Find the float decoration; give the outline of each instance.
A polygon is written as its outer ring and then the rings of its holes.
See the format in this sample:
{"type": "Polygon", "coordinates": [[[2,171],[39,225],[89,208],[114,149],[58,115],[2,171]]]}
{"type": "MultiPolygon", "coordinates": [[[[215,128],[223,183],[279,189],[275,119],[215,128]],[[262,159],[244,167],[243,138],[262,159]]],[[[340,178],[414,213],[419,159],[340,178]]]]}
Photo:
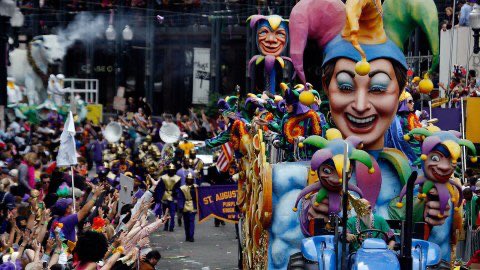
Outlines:
{"type": "MultiPolygon", "coordinates": [[[[419,135],[424,138],[422,146],[422,153],[421,158],[423,165],[424,176],[418,178],[415,183],[421,186],[420,192],[418,196],[421,199],[426,198],[429,191],[435,187],[438,191],[440,207],[440,212],[439,217],[442,217],[447,207],[449,199],[456,204],[455,210],[458,210],[461,205],[463,200],[462,191],[462,187],[451,178],[458,159],[461,154],[461,146],[467,147],[473,154],[471,161],[477,160],[475,147],[471,141],[460,139],[461,135],[458,131],[439,131],[433,132],[424,128],[416,128],[409,132],[404,138],[408,140],[411,135],[419,135]],[[440,164],[443,159],[447,159],[448,157],[452,158],[446,162],[451,166],[450,170],[444,169],[447,173],[443,175],[434,168],[430,168],[430,166],[426,166],[427,158],[436,163],[440,164]],[[458,190],[459,198],[457,198],[454,188],[458,190]],[[440,152],[441,155],[436,154],[433,152],[440,152]]],[[[396,204],[399,208],[403,207],[401,201],[405,193],[405,187],[400,194],[400,202],[396,204]]],[[[439,165],[433,164],[435,167],[439,165]]]]}
{"type": "MultiPolygon", "coordinates": [[[[329,214],[338,214],[340,210],[342,191],[342,175],[344,167],[344,150],[345,144],[349,145],[347,164],[347,171],[351,171],[351,165],[350,161],[359,161],[369,168],[369,172],[374,173],[372,161],[368,153],[361,150],[355,149],[361,146],[361,139],[355,136],[351,136],[343,140],[339,132],[332,132],[331,128],[328,133],[333,135],[329,140],[317,135],[311,136],[304,140],[303,144],[311,145],[321,149],[316,151],[311,160],[311,170],[317,173],[319,180],[303,189],[297,197],[293,211],[297,211],[298,204],[302,199],[302,210],[300,214],[300,226],[304,235],[311,236],[312,232],[308,230],[310,222],[308,212],[309,212],[313,201],[313,206],[318,206],[327,196],[329,200],[328,211],[329,214]],[[320,176],[323,174],[334,176],[327,179],[320,176]],[[325,172],[319,171],[322,165],[329,165],[322,168],[325,172]],[[315,199],[310,199],[313,194],[315,199]],[[333,167],[336,171],[330,171],[333,167]]],[[[358,194],[363,197],[362,191],[355,185],[348,183],[348,189],[358,194]]]]}
{"type": "Polygon", "coordinates": [[[256,41],[257,47],[261,54],[253,56],[249,62],[248,67],[248,73],[253,77],[255,75],[251,73],[253,64],[257,66],[264,62],[264,91],[275,94],[278,83],[276,81],[277,72],[275,68],[275,64],[278,63],[281,69],[285,69],[285,61],[291,62],[291,58],[282,55],[288,43],[288,21],[277,15],[264,16],[262,15],[252,15],[246,20],[249,22],[252,29],[256,29],[256,41]]]}
{"type": "Polygon", "coordinates": [[[244,200],[241,205],[244,213],[244,219],[242,225],[242,232],[245,236],[242,243],[243,249],[243,259],[244,269],[267,269],[268,261],[268,244],[269,240],[268,231],[270,227],[272,215],[272,170],[271,165],[267,162],[265,142],[263,140],[263,132],[260,128],[253,138],[252,143],[249,144],[249,155],[244,156],[241,161],[242,166],[245,173],[245,179],[241,186],[239,183],[239,192],[244,193],[244,200]]]}

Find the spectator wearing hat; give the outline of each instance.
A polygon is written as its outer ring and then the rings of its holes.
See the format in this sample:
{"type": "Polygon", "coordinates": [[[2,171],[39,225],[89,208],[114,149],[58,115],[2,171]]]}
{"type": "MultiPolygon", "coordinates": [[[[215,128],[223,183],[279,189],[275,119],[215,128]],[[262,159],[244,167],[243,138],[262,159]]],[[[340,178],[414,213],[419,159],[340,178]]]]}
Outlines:
{"type": "Polygon", "coordinates": [[[62,230],[64,234],[66,239],[72,242],[76,242],[76,237],[75,226],[81,221],[88,216],[89,212],[93,207],[97,199],[102,194],[104,190],[104,186],[100,186],[95,189],[92,197],[77,213],[73,213],[72,209],[72,205],[73,201],[71,198],[64,198],[60,199],[55,203],[54,208],[54,214],[58,217],[54,220],[63,224],[62,230]]]}

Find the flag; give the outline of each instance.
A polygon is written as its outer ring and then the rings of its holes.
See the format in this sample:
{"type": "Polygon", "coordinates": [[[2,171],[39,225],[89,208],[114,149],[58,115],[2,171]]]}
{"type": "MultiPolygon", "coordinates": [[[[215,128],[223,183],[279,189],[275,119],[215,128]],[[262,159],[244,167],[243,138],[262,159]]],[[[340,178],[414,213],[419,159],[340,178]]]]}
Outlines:
{"type": "Polygon", "coordinates": [[[232,146],[230,142],[227,142],[221,146],[222,150],[222,151],[217,161],[216,165],[218,170],[222,172],[226,172],[229,168],[234,156],[234,151],[232,146]]]}
{"type": "Polygon", "coordinates": [[[75,138],[74,139],[75,133],[75,129],[73,117],[72,112],[70,111],[67,119],[64,125],[64,129],[61,135],[60,140],[60,145],[57,157],[57,166],[71,166],[77,164],[77,158],[75,138]]]}

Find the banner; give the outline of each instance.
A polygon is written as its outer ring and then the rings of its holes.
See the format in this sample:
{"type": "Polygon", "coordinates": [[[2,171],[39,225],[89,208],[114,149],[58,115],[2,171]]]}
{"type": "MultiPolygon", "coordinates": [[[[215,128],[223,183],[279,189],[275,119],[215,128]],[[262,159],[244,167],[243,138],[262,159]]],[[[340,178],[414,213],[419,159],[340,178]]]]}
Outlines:
{"type": "Polygon", "coordinates": [[[460,108],[432,108],[432,118],[436,118],[440,121],[434,124],[437,126],[441,129],[444,130],[453,130],[460,131],[460,124],[462,123],[461,118],[462,117],[460,108]]]}
{"type": "Polygon", "coordinates": [[[237,223],[239,218],[238,213],[235,208],[237,199],[237,185],[219,185],[215,186],[203,186],[197,187],[197,204],[199,223],[201,223],[212,216],[219,219],[226,221],[226,222],[237,223]]]}
{"type": "Polygon", "coordinates": [[[210,48],[194,48],[194,54],[193,77],[193,85],[192,100],[192,104],[208,104],[209,99],[210,79],[210,48]]]}
{"type": "Polygon", "coordinates": [[[58,167],[70,166],[77,165],[77,158],[75,138],[75,134],[76,132],[72,112],[70,111],[67,119],[64,125],[64,128],[61,134],[60,139],[60,144],[57,156],[56,162],[58,167]]]}
{"type": "Polygon", "coordinates": [[[480,98],[476,97],[468,97],[466,104],[466,125],[465,123],[466,129],[466,138],[474,143],[480,143],[480,126],[479,122],[480,116],[480,98]]]}

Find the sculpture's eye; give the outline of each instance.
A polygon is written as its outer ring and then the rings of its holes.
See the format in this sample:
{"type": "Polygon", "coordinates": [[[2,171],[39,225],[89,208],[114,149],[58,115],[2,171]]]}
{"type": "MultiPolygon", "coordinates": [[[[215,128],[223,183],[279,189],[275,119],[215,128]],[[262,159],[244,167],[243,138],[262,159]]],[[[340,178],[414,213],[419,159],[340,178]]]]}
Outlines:
{"type": "Polygon", "coordinates": [[[325,167],[322,169],[323,173],[327,174],[331,174],[331,172],[332,172],[330,168],[325,167]]]}
{"type": "Polygon", "coordinates": [[[50,47],[45,46],[43,47],[47,50],[50,50],[50,47]]]}
{"type": "Polygon", "coordinates": [[[435,154],[436,155],[432,155],[431,158],[431,160],[435,162],[439,162],[440,161],[440,157],[439,156],[435,154]]]}

